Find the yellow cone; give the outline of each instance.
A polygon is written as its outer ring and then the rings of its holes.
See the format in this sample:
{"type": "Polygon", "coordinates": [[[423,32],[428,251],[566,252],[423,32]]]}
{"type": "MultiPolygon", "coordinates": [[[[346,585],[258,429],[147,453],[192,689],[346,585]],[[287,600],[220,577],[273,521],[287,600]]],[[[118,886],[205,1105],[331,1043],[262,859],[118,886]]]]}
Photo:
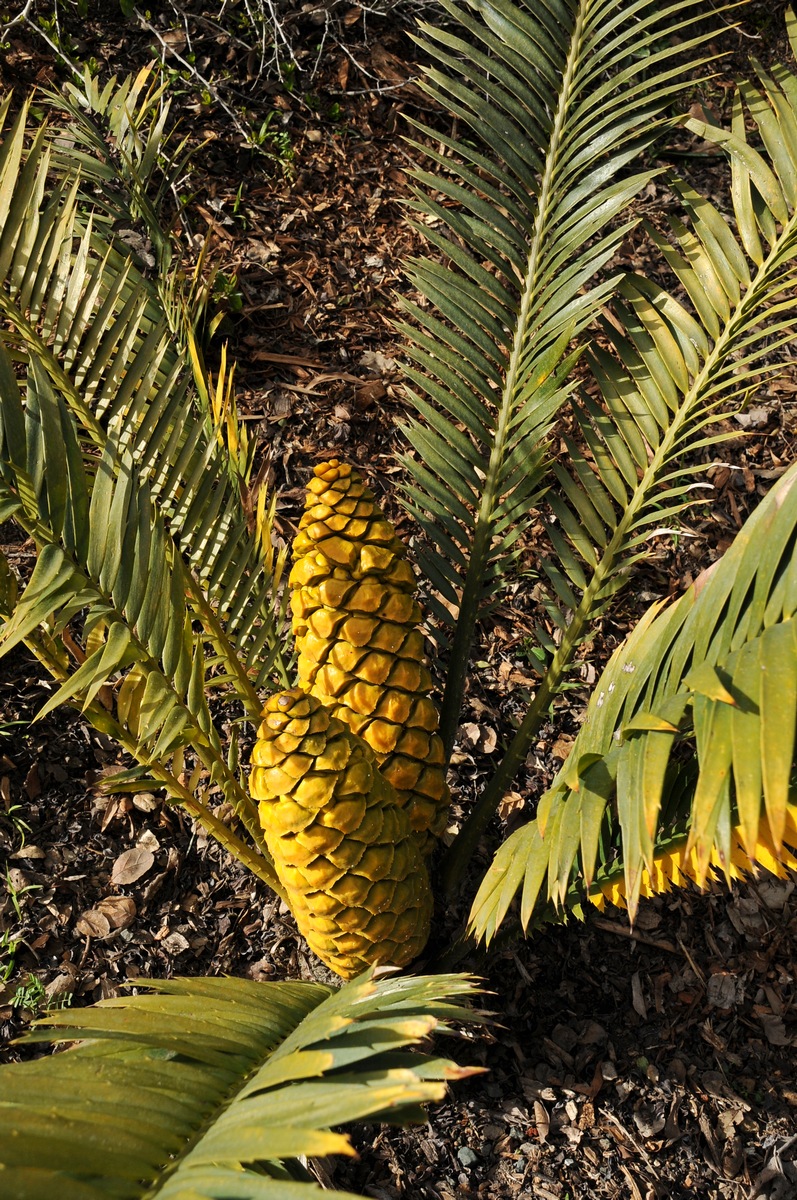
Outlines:
{"type": "Polygon", "coordinates": [[[445,780],[445,757],[438,729],[438,713],[429,697],[433,683],[424,661],[421,615],[415,596],[417,586],[404,546],[356,471],[333,459],[316,467],[308,488],[307,504],[294,545],[294,564],[291,574],[293,626],[298,652],[298,684],[318,698],[373,749],[383,775],[397,791],[424,852],[429,852],[446,825],[450,795],[445,780]]]}
{"type": "Polygon", "coordinates": [[[422,951],[429,934],[432,900],[426,867],[407,817],[391,785],[380,775],[372,750],[312,696],[297,688],[269,698],[252,755],[251,794],[257,800],[266,842],[300,930],[315,953],[335,972],[348,980],[372,964],[407,965],[422,951]]]}

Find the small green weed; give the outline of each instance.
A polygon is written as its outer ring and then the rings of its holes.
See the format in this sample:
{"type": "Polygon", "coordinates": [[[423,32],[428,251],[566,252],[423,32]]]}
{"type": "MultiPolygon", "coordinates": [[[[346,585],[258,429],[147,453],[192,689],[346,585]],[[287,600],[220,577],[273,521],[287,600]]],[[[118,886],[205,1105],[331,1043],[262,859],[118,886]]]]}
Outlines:
{"type": "Polygon", "coordinates": [[[9,930],[5,930],[0,936],[0,984],[6,984],[15,970],[16,955],[19,947],[22,943],[21,939],[9,930]]]}
{"type": "Polygon", "coordinates": [[[11,805],[4,815],[9,819],[13,827],[15,833],[19,839],[19,850],[25,846],[27,834],[31,832],[31,828],[25,820],[19,815],[23,810],[21,805],[11,805]]]}
{"type": "Polygon", "coordinates": [[[267,150],[285,166],[293,162],[295,155],[289,132],[283,128],[274,128],[275,121],[279,120],[280,115],[277,110],[272,110],[261,124],[259,130],[253,130],[252,139],[255,145],[267,150]]]}
{"type": "Polygon", "coordinates": [[[243,308],[243,296],[238,286],[238,277],[236,272],[228,275],[218,270],[213,279],[212,298],[217,308],[221,308],[228,313],[239,314],[243,308]]]}
{"type": "Polygon", "coordinates": [[[5,873],[5,878],[6,888],[13,907],[18,919],[22,922],[23,916],[20,902],[20,898],[27,893],[37,890],[41,890],[41,885],[30,884],[17,888],[12,881],[9,866],[6,864],[5,873]]]}
{"type": "Polygon", "coordinates": [[[29,974],[25,983],[19,985],[11,1001],[12,1007],[37,1015],[46,1004],[47,998],[44,986],[36,976],[29,974]]]}

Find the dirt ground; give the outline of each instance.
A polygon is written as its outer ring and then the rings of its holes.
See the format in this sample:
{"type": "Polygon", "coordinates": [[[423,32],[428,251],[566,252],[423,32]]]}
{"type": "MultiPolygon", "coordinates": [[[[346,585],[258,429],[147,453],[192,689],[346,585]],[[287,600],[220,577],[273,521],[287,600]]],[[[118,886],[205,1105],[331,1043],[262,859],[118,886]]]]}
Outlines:
{"type": "MultiPolygon", "coordinates": [[[[323,1179],[379,1200],[533,1200],[677,1200],[793,1200],[797,1195],[797,987],[797,896],[793,882],[762,877],[732,890],[680,891],[644,903],[635,929],[614,909],[524,940],[508,937],[487,956],[471,950],[456,965],[484,978],[496,1025],[456,1035],[445,1051],[462,1063],[486,1066],[488,1074],[457,1085],[424,1126],[402,1131],[367,1126],[354,1131],[359,1159],[322,1165],[323,1179]]],[[[280,63],[261,55],[256,29],[229,29],[201,3],[177,3],[146,19],[122,17],[117,3],[59,6],[60,38],[72,58],[94,60],[102,77],[161,58],[184,126],[199,143],[185,188],[191,197],[176,234],[188,249],[209,232],[222,273],[215,302],[227,312],[222,331],[237,359],[240,406],[260,442],[261,470],[279,492],[279,523],[286,539],[295,527],[310,466],[334,454],[359,464],[407,533],[390,493],[402,413],[401,342],[392,325],[406,284],[401,263],[423,248],[404,215],[414,154],[402,140],[406,115],[447,126],[415,86],[419,56],[409,34],[414,18],[440,19],[433,0],[361,5],[296,2],[280,6],[280,63]],[[262,142],[258,149],[244,144],[247,129],[262,142]]],[[[157,795],[105,797],[96,785],[121,762],[116,748],[69,710],[30,724],[51,686],[34,660],[20,651],[0,662],[0,981],[0,1058],[26,1053],[10,1041],[50,1005],[91,1003],[141,975],[230,973],[258,979],[330,977],[308,951],[278,900],[157,795]],[[130,881],[115,863],[131,847],[143,848],[148,869],[130,881]]],[[[751,404],[757,415],[722,451],[730,468],[713,472],[713,497],[689,516],[688,538],[661,546],[603,629],[582,671],[585,692],[569,693],[515,785],[524,817],[563,759],[596,669],[650,599],[678,591],[727,546],[758,498],[795,455],[794,371],[780,384],[768,383],[751,404]]],[[[452,778],[458,818],[491,770],[523,687],[532,685],[527,647],[530,600],[520,587],[494,615],[469,692],[452,778]]],[[[781,4],[750,3],[717,43],[719,75],[683,97],[722,113],[748,55],[790,61],[781,4]]],[[[0,84],[19,90],[61,83],[69,71],[40,36],[22,22],[8,30],[0,84]]],[[[472,891],[502,830],[496,822],[474,865],[467,894],[438,917],[436,938],[417,970],[434,969],[461,927],[472,891]]],[[[722,165],[676,133],[662,155],[715,198],[726,187],[722,165]]],[[[0,538],[22,575],[30,566],[28,551],[5,525],[0,538]]],[[[639,212],[655,216],[667,192],[654,182],[640,200],[639,212]]],[[[630,266],[650,252],[635,236],[622,249],[630,266]]],[[[11,19],[18,10],[0,4],[0,19],[11,19]]]]}

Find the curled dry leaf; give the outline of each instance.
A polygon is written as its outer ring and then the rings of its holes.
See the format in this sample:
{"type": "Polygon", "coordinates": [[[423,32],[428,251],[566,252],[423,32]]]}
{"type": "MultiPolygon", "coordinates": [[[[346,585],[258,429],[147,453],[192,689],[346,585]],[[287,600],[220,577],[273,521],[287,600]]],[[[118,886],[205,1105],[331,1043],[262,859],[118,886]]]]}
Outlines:
{"type": "Polygon", "coordinates": [[[538,1138],[540,1143],[544,1143],[548,1138],[550,1127],[550,1119],[547,1111],[545,1107],[539,1100],[534,1100],[534,1115],[538,1138]]]}
{"type": "Polygon", "coordinates": [[[745,991],[743,978],[734,974],[724,971],[717,971],[708,978],[706,999],[709,1006],[724,1009],[730,1009],[735,1007],[743,1001],[745,991]]]}
{"type": "Polygon", "coordinates": [[[497,746],[497,733],[491,726],[481,726],[473,722],[468,722],[460,726],[458,732],[458,741],[463,748],[472,749],[484,754],[490,754],[494,752],[497,746]]]}
{"type": "Polygon", "coordinates": [[[632,976],[631,982],[632,998],[632,1003],[634,1010],[643,1020],[647,1020],[647,1006],[645,1000],[640,977],[639,972],[635,972],[632,976]]]}
{"type": "Polygon", "coordinates": [[[179,955],[189,949],[189,943],[185,937],[180,933],[175,931],[167,935],[161,942],[163,949],[171,956],[179,955]]]}
{"type": "Polygon", "coordinates": [[[39,847],[34,845],[25,845],[9,857],[12,859],[35,860],[43,860],[46,856],[45,851],[39,847]]]}
{"type": "Polygon", "coordinates": [[[561,761],[565,761],[569,755],[575,740],[574,736],[567,734],[561,734],[555,741],[551,747],[551,756],[561,761]]]}
{"type": "Polygon", "coordinates": [[[124,886],[135,882],[150,870],[154,863],[154,855],[150,850],[142,846],[136,846],[122,853],[116,860],[112,869],[111,884],[117,886],[124,886]]]}
{"type": "Polygon", "coordinates": [[[634,1109],[633,1118],[637,1129],[643,1138],[653,1138],[665,1128],[666,1118],[663,1101],[656,1100],[654,1101],[641,1103],[634,1109]]]}
{"type": "Polygon", "coordinates": [[[389,375],[395,372],[397,368],[396,360],[385,355],[380,350],[374,351],[366,350],[359,359],[359,365],[375,374],[384,375],[389,375]]]}
{"type": "Polygon", "coordinates": [[[72,972],[64,972],[60,973],[44,987],[47,998],[49,1004],[54,1004],[73,994],[76,986],[77,973],[73,968],[72,972]]]}
{"type": "Polygon", "coordinates": [[[34,800],[41,795],[42,790],[38,764],[33,762],[26,776],[24,783],[24,789],[29,799],[34,800]]]}
{"type": "Polygon", "coordinates": [[[523,810],[525,806],[525,799],[519,792],[509,791],[502,799],[499,805],[498,813],[500,818],[505,821],[517,813],[523,810]]]}
{"type": "Polygon", "coordinates": [[[760,428],[767,425],[770,416],[770,412],[767,408],[761,407],[752,407],[743,412],[735,414],[736,421],[744,428],[760,428]]]}
{"type": "Polygon", "coordinates": [[[780,1046],[786,1046],[793,1045],[795,1040],[787,1032],[783,1018],[774,1014],[758,1014],[758,1018],[762,1025],[766,1039],[771,1045],[780,1046]]]}
{"type": "Polygon", "coordinates": [[[110,923],[105,915],[97,909],[89,909],[82,913],[76,923],[76,929],[82,936],[96,938],[106,938],[111,931],[110,923]]]}
{"type": "Polygon", "coordinates": [[[121,895],[107,897],[101,900],[96,907],[96,911],[100,912],[107,920],[111,929],[125,929],[134,921],[137,911],[136,906],[132,898],[121,895]]]}
{"type": "Polygon", "coordinates": [[[153,793],[147,792],[142,792],[133,795],[133,804],[136,809],[143,812],[151,812],[158,808],[161,802],[153,793]]]}

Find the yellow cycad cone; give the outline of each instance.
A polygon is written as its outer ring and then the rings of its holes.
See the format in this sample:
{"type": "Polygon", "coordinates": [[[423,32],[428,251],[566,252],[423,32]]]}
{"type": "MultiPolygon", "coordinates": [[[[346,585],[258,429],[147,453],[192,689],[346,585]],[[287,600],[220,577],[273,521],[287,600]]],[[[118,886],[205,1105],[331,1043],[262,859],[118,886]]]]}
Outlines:
{"type": "MultiPolygon", "coordinates": [[[[730,860],[724,869],[716,848],[711,852],[710,865],[730,879],[736,879],[752,874],[760,867],[780,878],[784,878],[788,869],[797,870],[797,805],[787,805],[783,847],[776,852],[767,816],[761,817],[753,863],[744,848],[739,827],[732,831],[730,860]]],[[[674,886],[683,886],[687,880],[694,882],[698,880],[698,852],[694,847],[687,853],[687,836],[655,856],[652,870],[644,869],[641,874],[640,897],[648,897],[668,891],[674,886]]],[[[627,907],[624,874],[621,872],[604,883],[596,885],[588,898],[599,908],[603,908],[606,900],[621,908],[627,907]]]]}
{"type": "Polygon", "coordinates": [[[294,565],[291,573],[293,628],[298,648],[298,684],[317,697],[373,749],[383,775],[396,789],[424,852],[429,852],[446,825],[450,795],[445,780],[445,756],[438,729],[438,712],[429,696],[433,683],[424,662],[423,639],[418,628],[422,614],[415,598],[417,586],[404,546],[356,471],[333,459],[316,467],[294,547],[294,565]]]}
{"type": "Polygon", "coordinates": [[[342,978],[351,978],[372,964],[406,965],[422,951],[429,934],[432,900],[426,867],[405,812],[390,784],[380,775],[372,750],[316,699],[298,688],[269,698],[252,755],[251,795],[260,802],[259,812],[268,847],[300,930],[315,953],[342,978]]]}

